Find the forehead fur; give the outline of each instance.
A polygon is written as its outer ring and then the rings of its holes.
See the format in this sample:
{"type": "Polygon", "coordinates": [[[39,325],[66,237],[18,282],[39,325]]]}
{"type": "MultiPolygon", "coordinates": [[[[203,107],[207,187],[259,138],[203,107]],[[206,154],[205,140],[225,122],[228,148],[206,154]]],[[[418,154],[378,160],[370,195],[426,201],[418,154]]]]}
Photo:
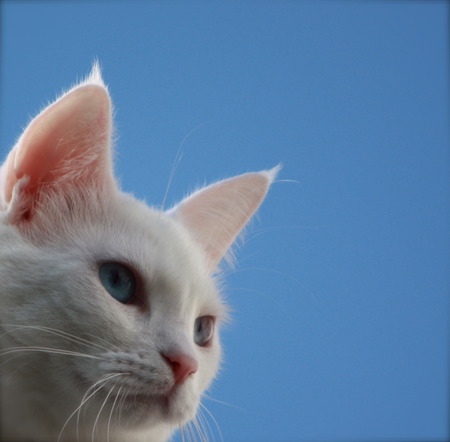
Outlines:
{"type": "Polygon", "coordinates": [[[88,189],[79,188],[73,194],[62,195],[55,191],[50,193],[42,199],[37,208],[32,227],[23,226],[23,232],[35,245],[57,249],[83,259],[90,259],[97,262],[110,260],[124,262],[134,268],[148,284],[159,284],[156,293],[164,292],[166,296],[171,296],[178,309],[186,310],[188,305],[193,308],[211,310],[218,315],[225,316],[225,310],[217,292],[216,283],[207,270],[205,254],[198,244],[194,241],[182,225],[166,213],[154,210],[143,203],[124,193],[100,196],[88,189]]]}

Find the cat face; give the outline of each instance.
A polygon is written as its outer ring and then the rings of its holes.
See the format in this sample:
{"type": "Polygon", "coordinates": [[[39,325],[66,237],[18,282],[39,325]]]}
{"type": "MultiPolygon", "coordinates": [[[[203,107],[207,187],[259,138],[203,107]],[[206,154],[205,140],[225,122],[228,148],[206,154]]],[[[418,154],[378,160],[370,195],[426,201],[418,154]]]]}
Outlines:
{"type": "Polygon", "coordinates": [[[220,361],[219,329],[227,314],[214,277],[218,264],[263,199],[277,170],[247,174],[214,184],[198,191],[167,212],[157,211],[120,191],[113,174],[111,158],[111,103],[98,71],[96,67],[90,77],[51,105],[33,120],[9,155],[0,171],[0,343],[2,356],[15,355],[4,364],[8,377],[2,376],[2,395],[9,405],[1,408],[7,436],[40,440],[39,435],[67,437],[99,435],[99,439],[123,440],[124,435],[142,435],[142,440],[164,440],[176,428],[195,417],[203,393],[216,375],[220,361]]]}
{"type": "MultiPolygon", "coordinates": [[[[214,281],[205,269],[202,253],[171,217],[156,212],[124,195],[118,195],[117,199],[109,200],[100,211],[97,205],[95,219],[71,219],[77,225],[82,225],[73,237],[66,231],[61,240],[40,245],[40,260],[53,268],[51,280],[56,289],[42,298],[28,301],[25,307],[28,324],[41,324],[83,338],[82,342],[70,342],[70,350],[91,356],[65,359],[60,388],[77,397],[78,403],[90,387],[100,380],[106,379],[101,390],[90,400],[92,408],[96,402],[101,406],[109,392],[117,396],[119,391],[124,395],[121,404],[121,424],[127,426],[145,426],[164,421],[176,425],[194,417],[202,393],[207,387],[216,373],[220,356],[218,330],[226,312],[218,295],[214,281]],[[55,258],[64,265],[55,267],[55,258]],[[121,299],[122,291],[128,296],[121,299]]],[[[54,348],[67,348],[67,339],[36,330],[31,333],[20,332],[24,345],[43,345],[54,348]]],[[[49,269],[41,266],[40,272],[44,277],[42,287],[48,286],[47,276],[49,269]]],[[[52,364],[60,366],[60,355],[54,355],[52,364]]]]}

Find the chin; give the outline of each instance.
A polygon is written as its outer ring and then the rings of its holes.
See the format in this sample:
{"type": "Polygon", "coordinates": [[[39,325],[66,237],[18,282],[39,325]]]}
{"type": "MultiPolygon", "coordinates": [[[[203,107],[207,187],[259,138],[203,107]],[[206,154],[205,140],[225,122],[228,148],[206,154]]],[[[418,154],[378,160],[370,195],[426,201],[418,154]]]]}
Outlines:
{"type": "Polygon", "coordinates": [[[188,421],[194,419],[200,401],[198,396],[193,394],[188,394],[181,391],[179,393],[175,393],[168,399],[167,404],[167,422],[175,423],[183,425],[188,421]]]}
{"type": "Polygon", "coordinates": [[[121,412],[120,424],[125,427],[139,429],[151,428],[162,423],[166,424],[169,426],[178,427],[183,425],[195,417],[200,400],[198,396],[184,386],[164,395],[129,394],[125,399],[119,398],[122,407],[121,412]]]}

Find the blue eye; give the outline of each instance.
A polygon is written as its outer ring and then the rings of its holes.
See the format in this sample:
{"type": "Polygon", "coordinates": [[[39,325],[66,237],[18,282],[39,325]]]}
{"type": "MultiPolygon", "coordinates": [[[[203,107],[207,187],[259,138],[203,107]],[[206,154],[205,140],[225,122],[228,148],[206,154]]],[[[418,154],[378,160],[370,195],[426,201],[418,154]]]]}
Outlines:
{"type": "Polygon", "coordinates": [[[136,288],[136,279],[134,273],[126,266],[117,262],[108,262],[100,265],[99,272],[100,281],[109,294],[118,301],[125,304],[129,303],[134,299],[136,288]]]}
{"type": "Polygon", "coordinates": [[[213,337],[214,331],[215,320],[213,316],[203,316],[197,318],[195,322],[194,329],[194,341],[199,347],[204,347],[209,345],[213,337]]]}

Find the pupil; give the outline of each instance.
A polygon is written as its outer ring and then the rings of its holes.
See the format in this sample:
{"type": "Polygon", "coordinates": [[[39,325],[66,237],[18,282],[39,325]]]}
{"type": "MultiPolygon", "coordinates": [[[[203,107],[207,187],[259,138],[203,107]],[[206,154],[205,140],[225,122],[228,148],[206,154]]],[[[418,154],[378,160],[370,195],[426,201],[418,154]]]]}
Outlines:
{"type": "Polygon", "coordinates": [[[120,279],[119,274],[120,273],[116,270],[112,272],[111,279],[111,284],[114,286],[118,285],[120,279]]]}

